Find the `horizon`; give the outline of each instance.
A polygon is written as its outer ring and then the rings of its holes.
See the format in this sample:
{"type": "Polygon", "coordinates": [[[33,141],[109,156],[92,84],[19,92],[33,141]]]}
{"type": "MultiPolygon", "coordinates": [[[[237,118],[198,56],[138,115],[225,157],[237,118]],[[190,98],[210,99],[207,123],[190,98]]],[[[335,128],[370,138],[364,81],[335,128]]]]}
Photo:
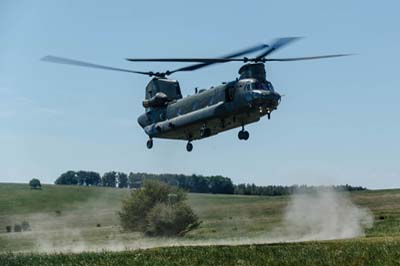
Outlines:
{"type": "MultiPolygon", "coordinates": [[[[267,186],[281,186],[285,187],[296,186],[302,186],[304,185],[310,187],[327,187],[342,186],[349,185],[353,187],[363,187],[369,190],[375,190],[400,189],[400,187],[373,188],[368,187],[360,184],[347,184],[349,183],[343,184],[304,184],[300,183],[286,184],[284,185],[279,183],[262,185],[255,183],[242,183],[234,182],[231,177],[227,176],[221,176],[225,178],[228,178],[232,181],[233,185],[237,185],[244,184],[249,185],[253,184],[260,187],[267,186]]],[[[48,185],[76,186],[93,186],[91,185],[81,185],[77,184],[75,185],[55,184],[55,181],[61,176],[59,176],[52,182],[42,182],[39,177],[34,177],[30,178],[26,181],[14,182],[0,182],[0,184],[29,184],[29,182],[32,178],[36,178],[40,180],[41,184],[48,185]]],[[[186,174],[178,173],[155,173],[145,172],[145,174],[164,175],[178,175],[191,176],[186,174]]],[[[211,175],[191,174],[193,175],[206,177],[213,176],[218,176],[216,175],[211,175]]],[[[143,172],[137,172],[130,171],[125,173],[125,174],[129,175],[130,173],[134,173],[138,174],[143,172]]],[[[93,171],[97,173],[102,177],[105,173],[113,171],[108,171],[100,173],[93,171]]],[[[93,170],[67,170],[70,171],[91,171],[93,170]]],[[[109,187],[107,186],[100,185],[96,187],[109,187]]],[[[119,172],[118,170],[114,172],[119,172]]],[[[117,186],[114,188],[118,188],[117,186]]],[[[113,188],[115,187],[110,187],[113,188]]],[[[197,192],[192,192],[195,193],[197,192]]]]}

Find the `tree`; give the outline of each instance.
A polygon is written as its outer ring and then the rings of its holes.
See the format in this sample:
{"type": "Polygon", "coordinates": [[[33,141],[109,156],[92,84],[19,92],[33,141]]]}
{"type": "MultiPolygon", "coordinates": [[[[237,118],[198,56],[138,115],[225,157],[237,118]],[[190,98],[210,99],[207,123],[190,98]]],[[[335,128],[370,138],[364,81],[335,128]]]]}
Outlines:
{"type": "Polygon", "coordinates": [[[233,194],[234,190],[234,186],[232,182],[229,178],[227,178],[220,176],[212,176],[210,179],[209,185],[210,189],[210,192],[216,194],[233,194]]]}
{"type": "Polygon", "coordinates": [[[95,172],[91,171],[79,171],[78,173],[77,171],[78,183],[79,185],[94,186],[98,186],[100,183],[101,185],[101,178],[99,174],[95,172]]]}
{"type": "Polygon", "coordinates": [[[55,184],[62,185],[77,185],[78,183],[78,176],[76,172],[70,170],[60,175],[60,176],[55,182],[55,184]]]}
{"type": "Polygon", "coordinates": [[[105,172],[102,178],[102,186],[111,187],[116,187],[117,179],[117,173],[114,171],[110,172],[105,172]]]}
{"type": "Polygon", "coordinates": [[[85,171],[78,171],[76,174],[77,179],[78,183],[78,185],[83,186],[83,185],[87,185],[87,172],[85,171]]]}
{"type": "Polygon", "coordinates": [[[96,186],[101,185],[101,178],[99,173],[91,171],[78,171],[78,172],[70,170],[62,174],[61,175],[55,182],[55,184],[62,185],[77,185],[96,186]]]}
{"type": "Polygon", "coordinates": [[[118,184],[118,188],[127,188],[128,186],[128,176],[124,173],[120,172],[117,174],[118,184]]]}
{"type": "Polygon", "coordinates": [[[31,188],[32,189],[41,189],[41,184],[39,179],[34,178],[30,180],[29,185],[31,188]]]}
{"type": "Polygon", "coordinates": [[[137,174],[130,172],[128,178],[128,184],[129,188],[140,188],[142,185],[142,177],[138,174],[137,174]]]}
{"type": "Polygon", "coordinates": [[[101,185],[101,177],[99,173],[90,171],[86,173],[86,185],[89,186],[97,186],[101,185]]]}
{"type": "Polygon", "coordinates": [[[166,235],[182,233],[186,230],[193,229],[198,220],[190,208],[184,202],[186,195],[181,189],[157,181],[147,180],[142,189],[133,191],[130,197],[123,202],[123,206],[121,212],[119,213],[122,226],[125,230],[146,232],[150,235],[166,235]]]}

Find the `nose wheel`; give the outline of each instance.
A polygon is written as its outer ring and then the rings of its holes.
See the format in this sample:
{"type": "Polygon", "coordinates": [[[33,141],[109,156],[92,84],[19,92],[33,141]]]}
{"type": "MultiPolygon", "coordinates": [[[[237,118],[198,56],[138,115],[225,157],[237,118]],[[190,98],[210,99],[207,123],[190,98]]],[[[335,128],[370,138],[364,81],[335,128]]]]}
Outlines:
{"type": "Polygon", "coordinates": [[[238,132],[238,136],[239,140],[248,140],[249,138],[249,132],[244,129],[244,127],[242,127],[242,130],[238,132]]]}
{"type": "Polygon", "coordinates": [[[189,141],[186,146],[186,150],[189,152],[191,152],[193,149],[193,144],[189,141]]]}
{"type": "Polygon", "coordinates": [[[153,141],[151,138],[147,141],[146,145],[148,149],[151,149],[153,146],[153,141]]]}

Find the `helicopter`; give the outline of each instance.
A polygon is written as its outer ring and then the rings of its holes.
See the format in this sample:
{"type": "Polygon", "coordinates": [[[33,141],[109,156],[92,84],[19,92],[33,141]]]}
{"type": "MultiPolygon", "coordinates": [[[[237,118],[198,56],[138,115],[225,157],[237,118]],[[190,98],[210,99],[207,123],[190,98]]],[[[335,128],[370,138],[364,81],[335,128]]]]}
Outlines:
{"type": "Polygon", "coordinates": [[[299,37],[276,38],[271,44],[259,44],[224,56],[213,58],[126,58],[131,62],[171,62],[196,63],[164,72],[140,71],[112,67],[50,55],[43,57],[41,60],[54,63],[65,64],[146,75],[152,78],[145,88],[145,99],[142,104],[146,111],[136,119],[149,138],[146,144],[148,149],[153,148],[153,138],[175,139],[187,141],[186,150],[190,153],[193,149],[192,141],[203,139],[234,128],[242,128],[238,133],[239,140],[248,140],[250,135],[245,129],[246,125],[259,121],[264,115],[271,119],[271,114],[279,106],[282,96],[276,91],[271,82],[266,79],[265,62],[284,62],[320,59],[347,56],[351,54],[333,54],[329,55],[287,58],[269,58],[268,56],[285,46],[299,39],[299,37]],[[240,62],[244,63],[238,71],[239,77],[232,81],[224,82],[219,85],[206,89],[195,90],[195,94],[182,97],[181,89],[178,81],[167,77],[178,72],[187,72],[196,70],[216,64],[226,63],[228,62],[240,62]],[[241,57],[256,52],[260,52],[256,57],[241,57]]]}

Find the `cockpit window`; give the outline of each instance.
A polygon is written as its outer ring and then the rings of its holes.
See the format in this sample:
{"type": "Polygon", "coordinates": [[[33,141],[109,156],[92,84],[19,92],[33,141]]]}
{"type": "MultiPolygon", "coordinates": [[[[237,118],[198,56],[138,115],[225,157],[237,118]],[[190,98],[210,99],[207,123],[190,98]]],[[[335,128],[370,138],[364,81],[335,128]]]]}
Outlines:
{"type": "Polygon", "coordinates": [[[254,90],[265,90],[274,91],[274,89],[271,83],[267,81],[265,83],[257,82],[251,83],[251,89],[254,90]]]}
{"type": "Polygon", "coordinates": [[[274,89],[272,83],[271,83],[267,81],[266,84],[266,85],[270,91],[274,91],[274,89]]]}

